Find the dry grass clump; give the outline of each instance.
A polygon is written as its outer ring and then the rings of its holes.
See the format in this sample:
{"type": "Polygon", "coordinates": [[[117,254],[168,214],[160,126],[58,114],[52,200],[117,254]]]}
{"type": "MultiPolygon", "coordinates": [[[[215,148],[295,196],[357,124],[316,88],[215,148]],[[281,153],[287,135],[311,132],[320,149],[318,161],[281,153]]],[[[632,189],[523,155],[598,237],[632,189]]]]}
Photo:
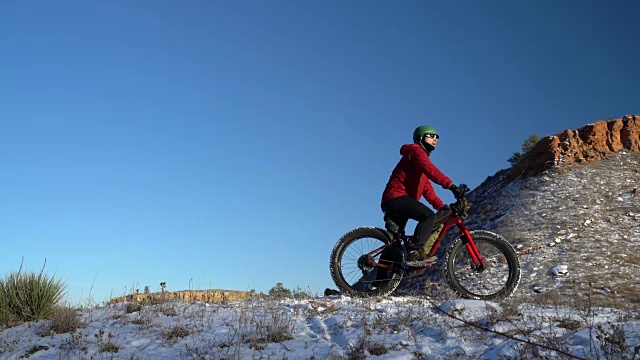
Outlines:
{"type": "Polygon", "coordinates": [[[385,344],[373,341],[366,337],[361,337],[355,345],[351,347],[350,351],[345,358],[348,360],[359,360],[367,358],[367,352],[369,355],[378,356],[386,354],[390,351],[385,344]]]}
{"type": "Polygon", "coordinates": [[[20,358],[27,358],[39,351],[44,350],[48,350],[49,348],[48,346],[38,345],[34,345],[25,352],[25,354],[20,358]]]}
{"type": "Polygon", "coordinates": [[[508,321],[513,321],[517,320],[522,319],[523,315],[521,311],[518,308],[518,304],[510,301],[506,301],[501,304],[501,310],[499,316],[500,318],[510,320],[508,321]]]}
{"type": "Polygon", "coordinates": [[[180,339],[185,337],[189,335],[190,331],[185,328],[184,326],[180,325],[176,325],[170,330],[164,332],[163,335],[163,339],[170,342],[175,342],[176,339],[180,339]]]}
{"type": "MultiPolygon", "coordinates": [[[[171,306],[170,304],[166,303],[163,304],[157,307],[157,311],[160,313],[165,315],[166,316],[175,317],[179,314],[178,313],[176,309],[175,306],[171,306]]],[[[171,304],[175,305],[175,302],[171,304]]]]}
{"type": "MultiPolygon", "coordinates": [[[[514,326],[512,330],[504,334],[518,340],[516,347],[517,358],[533,358],[540,359],[569,357],[569,347],[570,339],[559,336],[562,331],[555,330],[553,326],[574,333],[587,329],[590,336],[591,347],[586,355],[587,358],[600,359],[615,359],[630,360],[640,358],[640,344],[634,348],[629,347],[623,325],[629,317],[628,313],[621,310],[618,318],[609,322],[597,324],[595,320],[601,308],[621,309],[617,306],[612,306],[611,300],[606,300],[598,296],[594,296],[593,288],[589,285],[586,297],[576,297],[568,299],[557,293],[541,298],[543,303],[532,306],[543,306],[550,310],[556,309],[557,315],[549,315],[527,316],[526,323],[514,326]],[[571,317],[564,314],[566,310],[578,311],[577,317],[571,317]]],[[[488,325],[492,325],[499,321],[505,321],[514,325],[513,318],[505,318],[498,316],[488,325]]],[[[508,299],[502,303],[504,313],[512,300],[508,299]]],[[[515,311],[508,309],[508,314],[515,311]]]]}
{"type": "Polygon", "coordinates": [[[132,320],[131,321],[132,324],[139,325],[143,327],[148,326],[150,322],[148,317],[146,316],[142,316],[142,315],[132,320]]]}
{"type": "Polygon", "coordinates": [[[619,359],[626,360],[637,359],[640,354],[640,345],[636,346],[635,348],[631,349],[627,342],[626,336],[622,325],[611,324],[609,329],[604,328],[601,324],[596,327],[597,334],[596,337],[600,342],[602,351],[604,355],[605,359],[619,359]]]}
{"type": "Polygon", "coordinates": [[[77,309],[67,306],[55,307],[50,317],[51,321],[49,328],[43,333],[43,336],[66,333],[72,333],[74,332],[83,325],[77,309]]]}
{"type": "Polygon", "coordinates": [[[268,301],[260,303],[249,303],[246,308],[239,308],[235,318],[227,325],[230,330],[230,334],[234,334],[233,338],[225,342],[229,344],[235,343],[240,344],[245,343],[250,344],[255,349],[263,348],[265,343],[279,343],[293,338],[294,320],[289,313],[279,308],[279,303],[275,301],[268,301]]]}
{"type": "Polygon", "coordinates": [[[260,315],[256,316],[250,321],[255,327],[255,331],[256,339],[269,343],[279,343],[293,338],[294,320],[285,313],[272,308],[270,312],[261,316],[260,315]]]}
{"type": "Polygon", "coordinates": [[[119,347],[112,342],[114,335],[110,331],[107,335],[107,341],[104,340],[104,333],[105,333],[104,329],[100,329],[98,333],[93,335],[96,339],[99,352],[104,353],[102,352],[116,353],[119,351],[119,347]]]}
{"type": "Polygon", "coordinates": [[[636,266],[640,265],[640,256],[627,256],[625,257],[621,255],[616,256],[625,262],[629,265],[633,265],[636,266]]]}
{"type": "Polygon", "coordinates": [[[129,314],[132,313],[142,310],[143,306],[142,304],[138,303],[127,303],[125,307],[125,313],[129,314]]]}
{"type": "MultiPolygon", "coordinates": [[[[263,351],[271,344],[278,343],[293,339],[295,324],[294,317],[304,314],[304,310],[294,306],[293,311],[282,303],[282,299],[271,298],[257,301],[250,301],[235,303],[231,305],[219,305],[229,316],[214,337],[207,337],[198,335],[199,330],[188,332],[174,328],[165,333],[165,341],[177,342],[179,338],[173,335],[182,335],[191,336],[193,340],[184,345],[188,356],[192,358],[242,358],[243,349],[249,348],[253,353],[263,351]]],[[[210,326],[206,318],[194,322],[196,326],[190,326],[184,328],[205,329],[210,326]]],[[[317,316],[319,311],[310,307],[308,316],[317,316]]]]}
{"type": "Polygon", "coordinates": [[[88,335],[84,335],[79,332],[74,332],[76,333],[71,333],[69,337],[65,339],[59,347],[60,352],[67,352],[77,348],[83,347],[88,341],[87,339],[88,335]]]}
{"type": "Polygon", "coordinates": [[[555,321],[558,327],[563,328],[570,331],[576,331],[583,327],[583,323],[577,320],[565,317],[566,318],[560,318],[555,321]]]}

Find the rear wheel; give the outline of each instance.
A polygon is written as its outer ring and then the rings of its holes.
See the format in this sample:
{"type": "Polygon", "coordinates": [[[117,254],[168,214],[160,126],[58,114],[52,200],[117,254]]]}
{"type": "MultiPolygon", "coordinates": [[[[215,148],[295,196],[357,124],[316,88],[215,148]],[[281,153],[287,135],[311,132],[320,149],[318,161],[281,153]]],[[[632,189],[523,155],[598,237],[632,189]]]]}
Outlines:
{"type": "Polygon", "coordinates": [[[459,237],[449,249],[445,257],[445,276],[451,288],[465,298],[489,300],[501,300],[512,294],[518,286],[521,276],[520,264],[516,253],[511,244],[497,234],[487,231],[470,231],[471,235],[486,265],[485,269],[479,269],[475,267],[466,248],[467,240],[464,235],[459,237]]]}
{"type": "Polygon", "coordinates": [[[332,277],[337,287],[344,293],[351,296],[362,297],[388,295],[396,289],[402,278],[401,271],[391,271],[368,264],[368,260],[378,263],[392,264],[402,261],[403,255],[402,249],[398,246],[392,245],[371,255],[372,259],[367,259],[367,254],[387,244],[389,239],[384,231],[378,228],[370,227],[361,227],[348,232],[338,241],[333,250],[330,259],[330,269],[332,277]]]}

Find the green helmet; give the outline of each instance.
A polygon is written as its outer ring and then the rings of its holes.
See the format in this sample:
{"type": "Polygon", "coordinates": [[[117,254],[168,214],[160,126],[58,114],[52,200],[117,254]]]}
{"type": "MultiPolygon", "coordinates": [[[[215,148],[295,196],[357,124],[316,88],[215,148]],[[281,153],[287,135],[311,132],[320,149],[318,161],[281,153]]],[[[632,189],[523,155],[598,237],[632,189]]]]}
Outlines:
{"type": "Polygon", "coordinates": [[[420,142],[422,138],[425,134],[432,134],[439,135],[436,130],[436,129],[430,126],[418,126],[414,131],[413,135],[413,139],[414,143],[420,143],[420,142]]]}

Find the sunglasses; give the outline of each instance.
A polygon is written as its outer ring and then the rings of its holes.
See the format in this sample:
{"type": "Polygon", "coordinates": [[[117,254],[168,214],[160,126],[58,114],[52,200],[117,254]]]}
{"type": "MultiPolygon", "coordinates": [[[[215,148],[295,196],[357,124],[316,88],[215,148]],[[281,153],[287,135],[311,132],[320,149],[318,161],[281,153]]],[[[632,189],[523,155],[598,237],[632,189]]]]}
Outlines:
{"type": "Polygon", "coordinates": [[[435,134],[425,134],[424,136],[435,139],[439,139],[439,135],[435,134]]]}

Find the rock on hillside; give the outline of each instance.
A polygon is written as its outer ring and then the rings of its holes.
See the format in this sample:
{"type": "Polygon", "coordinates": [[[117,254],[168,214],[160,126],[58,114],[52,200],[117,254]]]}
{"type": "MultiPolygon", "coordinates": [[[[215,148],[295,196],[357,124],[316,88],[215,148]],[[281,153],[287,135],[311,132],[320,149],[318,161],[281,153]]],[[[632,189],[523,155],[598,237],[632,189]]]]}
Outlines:
{"type": "Polygon", "coordinates": [[[610,121],[599,121],[585,126],[576,130],[566,130],[556,135],[544,137],[516,164],[510,169],[507,175],[507,182],[520,177],[527,177],[535,175],[560,163],[569,164],[576,162],[580,163],[598,161],[614,155],[623,149],[632,152],[640,152],[640,116],[628,115],[622,118],[610,121]]]}
{"type": "Polygon", "coordinates": [[[184,290],[172,292],[167,291],[159,293],[146,294],[138,293],[132,294],[117,298],[111,299],[109,303],[130,302],[148,302],[171,301],[179,301],[188,302],[197,301],[205,303],[213,303],[237,301],[263,296],[254,292],[226,290],[184,290]]]}
{"type": "MultiPolygon", "coordinates": [[[[529,153],[512,169],[503,170],[488,178],[468,196],[473,205],[465,222],[470,229],[486,229],[499,233],[513,244],[519,252],[523,270],[521,283],[515,296],[549,301],[586,299],[589,293],[594,304],[640,307],[640,236],[640,147],[640,117],[627,116],[614,121],[594,123],[576,131],[564,131],[559,135],[542,139],[534,148],[536,156],[529,153]],[[536,158],[546,158],[548,162],[541,162],[536,158]]],[[[425,283],[440,281],[437,271],[431,271],[431,278],[420,277],[406,280],[402,286],[405,291],[423,290],[425,283]]],[[[458,236],[455,230],[448,234],[458,236]]]]}

